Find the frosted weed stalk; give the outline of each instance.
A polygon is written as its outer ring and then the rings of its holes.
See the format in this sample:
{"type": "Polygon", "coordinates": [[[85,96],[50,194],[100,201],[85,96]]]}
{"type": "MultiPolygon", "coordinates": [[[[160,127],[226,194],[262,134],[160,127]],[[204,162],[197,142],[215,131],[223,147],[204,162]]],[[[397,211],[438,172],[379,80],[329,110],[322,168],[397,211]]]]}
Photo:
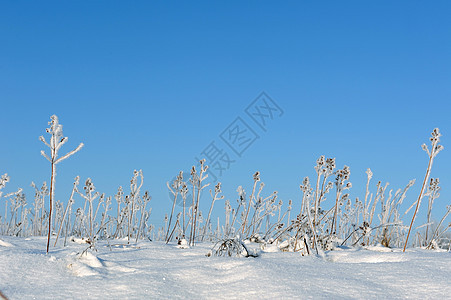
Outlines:
{"type": "Polygon", "coordinates": [[[413,224],[415,220],[421,201],[424,196],[424,190],[427,182],[429,178],[432,166],[434,159],[440,151],[444,149],[443,145],[439,145],[441,135],[438,128],[435,128],[431,134],[430,140],[431,142],[431,149],[430,151],[426,144],[422,144],[422,149],[426,152],[429,158],[426,174],[424,178],[420,193],[416,202],[415,210],[411,221],[406,239],[403,250],[405,252],[413,224]]]}
{"type": "Polygon", "coordinates": [[[39,235],[39,236],[43,234],[43,225],[46,214],[45,208],[44,203],[45,205],[45,197],[49,196],[49,192],[46,181],[44,182],[41,188],[37,187],[33,181],[30,185],[35,189],[34,206],[34,211],[32,225],[33,223],[33,235],[39,235]]]}
{"type": "MultiPolygon", "coordinates": [[[[424,196],[428,196],[428,202],[427,217],[426,230],[425,235],[424,242],[419,244],[424,246],[428,249],[435,249],[440,248],[439,244],[443,242],[442,238],[445,234],[451,227],[451,223],[450,223],[442,229],[442,225],[448,216],[451,212],[451,207],[450,205],[446,207],[446,211],[444,215],[438,224],[434,224],[431,220],[432,210],[432,206],[434,202],[440,195],[439,178],[431,178],[429,185],[428,190],[424,196]],[[434,230],[432,225],[436,225],[434,230]]],[[[448,237],[448,244],[450,244],[450,240],[448,237]]]]}
{"type": "Polygon", "coordinates": [[[26,235],[24,228],[26,228],[28,224],[27,216],[29,211],[25,206],[27,205],[25,195],[20,187],[18,191],[5,195],[6,200],[5,215],[5,222],[8,220],[7,211],[8,198],[10,203],[9,209],[10,213],[9,222],[4,225],[6,228],[6,234],[19,236],[22,231],[22,236],[26,235]]]}
{"type": "Polygon", "coordinates": [[[75,193],[79,190],[77,188],[79,184],[79,179],[78,175],[75,179],[74,185],[65,211],[61,221],[60,225],[56,238],[54,246],[56,246],[59,237],[62,229],[63,229],[65,220],[67,215],[68,220],[66,221],[65,232],[65,238],[64,245],[66,245],[67,236],[70,223],[70,218],[72,210],[72,206],[74,202],[74,197],[75,193]]]}
{"type": "Polygon", "coordinates": [[[199,173],[196,172],[196,169],[193,165],[191,172],[191,177],[190,182],[192,186],[193,200],[192,210],[191,225],[190,241],[190,245],[194,246],[196,235],[197,220],[200,213],[199,206],[200,196],[203,189],[209,185],[207,182],[204,186],[203,181],[208,178],[208,174],[206,174],[208,167],[205,163],[205,159],[200,160],[200,166],[199,173]]]}
{"type": "MultiPolygon", "coordinates": [[[[3,195],[3,191],[2,190],[6,185],[7,182],[9,182],[9,177],[5,172],[0,178],[0,199],[1,199],[3,195]]],[[[7,199],[5,202],[5,212],[7,212],[7,199]]],[[[0,215],[0,226],[1,224],[3,228],[3,223],[0,215]]],[[[5,234],[4,229],[1,230],[2,234],[5,234]]],[[[5,217],[6,219],[6,216],[5,217]]]]}
{"type": "Polygon", "coordinates": [[[222,193],[221,188],[221,183],[219,182],[215,185],[214,194],[211,189],[210,192],[210,194],[212,198],[212,200],[209,212],[204,227],[202,237],[202,241],[203,241],[207,232],[208,226],[210,225],[210,221],[211,215],[213,208],[214,204],[217,200],[221,200],[225,197],[222,195],[220,196],[218,195],[222,193]]]}
{"type": "Polygon", "coordinates": [[[77,148],[69,152],[61,157],[58,157],[59,151],[62,146],[68,141],[68,137],[64,137],[63,134],[62,125],[60,124],[56,115],[52,115],[49,123],[50,127],[45,130],[51,135],[49,144],[42,135],[38,138],[50,149],[50,157],[42,149],[40,154],[49,161],[51,165],[51,173],[50,196],[50,203],[48,227],[48,235],[46,251],[48,254],[50,241],[51,231],[51,227],[53,204],[54,193],[56,173],[56,165],[62,161],[68,158],[77,152],[85,145],[81,142],[77,148]]]}
{"type": "MultiPolygon", "coordinates": [[[[88,207],[88,229],[87,233],[88,237],[88,242],[93,243],[94,241],[94,225],[98,209],[101,202],[100,200],[96,210],[94,210],[94,200],[100,196],[99,192],[95,191],[95,187],[91,179],[89,178],[85,181],[85,186],[83,187],[84,193],[80,192],[75,186],[76,191],[85,201],[84,208],[88,207]]],[[[102,201],[104,196],[102,195],[102,201]]]]}
{"type": "Polygon", "coordinates": [[[170,185],[167,181],[167,186],[174,198],[171,213],[169,219],[169,221],[165,238],[167,244],[169,241],[169,233],[171,226],[173,216],[175,209],[175,207],[177,200],[179,194],[182,193],[182,188],[186,185],[183,181],[183,171],[180,171],[173,183],[170,185]]]}

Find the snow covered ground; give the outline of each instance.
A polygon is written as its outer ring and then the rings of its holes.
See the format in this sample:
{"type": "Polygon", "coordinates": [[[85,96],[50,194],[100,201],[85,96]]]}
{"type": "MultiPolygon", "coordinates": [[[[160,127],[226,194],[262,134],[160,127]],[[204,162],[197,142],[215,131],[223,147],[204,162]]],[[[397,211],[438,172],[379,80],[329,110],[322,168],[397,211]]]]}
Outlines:
{"type": "Polygon", "coordinates": [[[323,257],[302,257],[299,253],[263,252],[259,258],[215,257],[206,257],[212,245],[205,243],[189,249],[180,249],[173,245],[148,241],[125,247],[123,240],[112,246],[112,252],[105,242],[98,243],[98,252],[89,252],[81,257],[78,253],[86,249],[86,244],[72,242],[66,247],[51,248],[49,255],[45,254],[45,237],[24,238],[0,237],[0,290],[10,299],[157,299],[287,299],[292,298],[377,299],[449,299],[451,292],[451,253],[416,249],[403,253],[397,249],[378,248],[364,249],[340,249],[326,253],[323,257]]]}

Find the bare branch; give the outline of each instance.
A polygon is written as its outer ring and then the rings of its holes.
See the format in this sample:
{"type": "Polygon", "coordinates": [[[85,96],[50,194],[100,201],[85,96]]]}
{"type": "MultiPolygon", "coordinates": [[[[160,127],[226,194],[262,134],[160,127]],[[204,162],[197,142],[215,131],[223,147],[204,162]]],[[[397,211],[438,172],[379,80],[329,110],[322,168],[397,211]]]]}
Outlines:
{"type": "Polygon", "coordinates": [[[52,147],[47,143],[47,142],[44,137],[45,136],[41,136],[39,137],[40,141],[41,141],[47,146],[50,148],[52,147]]]}
{"type": "Polygon", "coordinates": [[[44,151],[45,150],[41,150],[41,155],[45,158],[50,162],[53,162],[51,160],[44,151]]]}
{"type": "Polygon", "coordinates": [[[72,151],[61,157],[57,160],[56,159],[55,164],[57,164],[62,161],[66,159],[74,154],[80,150],[81,150],[81,148],[85,145],[82,143],[80,143],[78,147],[72,151]]]}
{"type": "Polygon", "coordinates": [[[61,142],[57,143],[56,151],[58,151],[61,147],[63,145],[68,141],[68,137],[64,137],[59,141],[61,142]]]}

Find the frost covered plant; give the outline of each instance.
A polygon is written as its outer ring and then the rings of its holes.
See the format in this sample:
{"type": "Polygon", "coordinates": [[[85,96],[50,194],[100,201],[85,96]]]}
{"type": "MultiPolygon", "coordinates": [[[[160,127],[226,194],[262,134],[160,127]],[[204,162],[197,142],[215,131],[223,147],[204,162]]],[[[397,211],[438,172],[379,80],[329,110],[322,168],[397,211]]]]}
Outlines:
{"type": "Polygon", "coordinates": [[[47,196],[49,196],[49,192],[46,181],[44,182],[41,188],[37,187],[33,181],[30,185],[35,189],[34,204],[34,216],[32,224],[33,226],[33,230],[32,230],[34,235],[42,235],[43,233],[43,224],[45,216],[45,211],[44,204],[46,195],[47,196]]]}
{"type": "Polygon", "coordinates": [[[185,221],[186,211],[186,201],[188,193],[188,187],[186,183],[184,182],[181,188],[180,193],[183,200],[183,204],[182,221],[182,236],[184,240],[186,233],[186,229],[187,225],[185,221]]]}
{"type": "MultiPolygon", "coordinates": [[[[445,220],[451,212],[451,205],[447,206],[446,211],[444,215],[436,227],[434,231],[433,231],[429,241],[426,247],[428,249],[435,249],[440,247],[439,244],[440,239],[441,239],[450,228],[451,230],[451,222],[444,228],[442,228],[442,225],[445,220]]],[[[451,239],[448,239],[448,248],[450,248],[451,246],[451,239]]]]}
{"type": "Polygon", "coordinates": [[[128,243],[130,242],[130,238],[132,234],[133,230],[133,223],[135,211],[135,209],[139,207],[134,206],[138,200],[140,196],[140,191],[142,187],[143,183],[143,174],[142,170],[136,171],[138,170],[135,170],[132,177],[130,185],[130,191],[131,189],[130,195],[128,198],[128,204],[130,208],[127,210],[130,212],[128,218],[129,216],[128,223],[128,243]]]}
{"type": "Polygon", "coordinates": [[[62,161],[68,158],[77,152],[85,145],[81,142],[77,148],[60,157],[59,156],[59,151],[62,146],[68,141],[68,137],[63,137],[63,132],[62,125],[60,124],[56,115],[52,115],[49,123],[50,127],[45,130],[51,135],[49,143],[43,136],[38,137],[50,150],[50,155],[47,155],[44,150],[41,150],[41,155],[45,157],[51,164],[50,204],[49,213],[49,220],[47,246],[46,250],[48,254],[50,240],[52,215],[54,192],[56,172],[56,165],[62,161]]]}
{"type": "Polygon", "coordinates": [[[232,212],[232,208],[229,200],[226,200],[225,203],[225,221],[224,230],[223,228],[224,235],[227,235],[228,232],[230,227],[230,216],[232,212]]]}
{"type": "Polygon", "coordinates": [[[180,171],[176,178],[171,185],[167,181],[167,186],[174,198],[173,199],[173,203],[168,225],[165,239],[167,244],[169,242],[168,235],[169,237],[169,233],[171,226],[172,220],[178,195],[182,192],[182,187],[183,187],[185,183],[183,181],[183,171],[180,171]]]}
{"type": "MultiPolygon", "coordinates": [[[[277,201],[277,191],[266,197],[261,196],[265,184],[261,181],[257,189],[257,184],[260,180],[260,173],[256,172],[253,176],[254,181],[253,190],[248,201],[246,193],[242,186],[237,187],[238,198],[237,201],[237,207],[233,209],[229,200],[225,200],[225,224],[222,228],[222,234],[223,238],[229,238],[239,234],[245,240],[261,240],[271,235],[273,232],[281,229],[279,225],[285,218],[291,209],[282,214],[281,206],[283,201],[277,201]],[[276,222],[272,224],[269,219],[274,216],[278,210],[278,217],[276,222]]],[[[218,223],[216,230],[212,230],[211,215],[214,203],[224,197],[218,195],[221,193],[221,187],[219,183],[215,188],[215,192],[211,191],[211,195],[213,199],[210,209],[203,228],[204,232],[210,231],[215,233],[217,237],[221,237],[221,232],[218,218],[218,223]]]]}
{"type": "Polygon", "coordinates": [[[431,134],[430,140],[431,142],[431,148],[430,151],[426,144],[422,144],[422,149],[426,152],[429,158],[428,164],[426,172],[420,192],[416,204],[415,210],[411,221],[406,239],[403,250],[405,252],[412,227],[422,199],[424,195],[425,188],[429,178],[432,166],[434,159],[440,151],[445,148],[439,144],[441,135],[438,128],[435,128],[431,134]]]}
{"type": "Polygon", "coordinates": [[[143,183],[143,175],[141,170],[136,172],[136,169],[130,182],[130,194],[124,196],[124,192],[122,186],[118,188],[116,195],[114,197],[117,203],[117,217],[115,218],[110,217],[108,221],[106,221],[107,212],[110,208],[110,198],[106,199],[105,203],[102,202],[104,206],[104,212],[99,230],[105,231],[109,222],[112,231],[104,233],[114,239],[126,236],[129,244],[134,232],[136,241],[141,234],[147,235],[146,228],[150,229],[147,224],[147,220],[152,210],[147,211],[146,207],[151,198],[147,190],[141,197],[140,193],[143,183]],[[139,218],[137,212],[141,212],[139,218]]]}
{"type": "Polygon", "coordinates": [[[339,205],[341,204],[340,200],[342,197],[343,191],[352,187],[352,183],[348,182],[345,181],[349,180],[350,173],[350,169],[348,166],[344,166],[344,168],[335,172],[337,175],[335,180],[336,192],[336,199],[333,218],[331,226],[331,233],[336,233],[337,229],[337,221],[338,217],[339,205]]]}
{"type": "Polygon", "coordinates": [[[116,226],[116,230],[114,235],[113,238],[116,238],[119,234],[122,228],[122,225],[126,215],[127,207],[127,206],[121,209],[121,205],[124,201],[124,194],[122,186],[120,186],[115,196],[114,197],[117,202],[117,209],[116,226]]]}
{"type": "Polygon", "coordinates": [[[207,227],[209,226],[210,222],[211,215],[213,208],[214,204],[217,200],[221,200],[225,197],[223,195],[219,196],[220,193],[222,193],[221,188],[221,183],[219,182],[215,185],[214,194],[211,189],[210,192],[211,197],[212,195],[212,200],[209,212],[203,229],[202,240],[203,241],[207,231],[207,227]]]}
{"type": "Polygon", "coordinates": [[[440,196],[440,192],[439,179],[437,178],[431,178],[429,184],[427,193],[428,197],[427,219],[427,223],[425,235],[425,240],[428,244],[428,240],[429,236],[428,237],[431,221],[431,217],[433,202],[440,196]]]}
{"type": "MultiPolygon", "coordinates": [[[[343,203],[343,208],[341,209],[341,213],[339,223],[340,233],[339,237],[349,236],[350,233],[354,231],[358,222],[358,216],[361,210],[362,204],[357,197],[354,203],[348,193],[342,196],[341,202],[343,203]]],[[[354,241],[356,238],[354,235],[354,241]]]]}
{"type": "Polygon", "coordinates": [[[110,206],[112,202],[112,198],[111,196],[107,197],[106,198],[104,194],[102,194],[99,202],[99,206],[97,208],[98,211],[101,204],[103,207],[103,211],[99,227],[98,228],[98,232],[102,233],[106,237],[110,237],[107,234],[106,228],[107,224],[111,219],[110,217],[108,221],[107,222],[108,211],[111,209],[110,206]]]}
{"type": "Polygon", "coordinates": [[[315,223],[318,210],[319,202],[318,204],[319,196],[318,198],[319,192],[319,188],[321,176],[322,176],[325,170],[326,169],[322,167],[325,165],[325,156],[323,155],[322,154],[318,160],[317,158],[317,163],[315,167],[314,167],[317,174],[316,188],[315,191],[314,210],[314,219],[313,223],[315,223]]]}
{"type": "Polygon", "coordinates": [[[136,236],[136,240],[135,242],[137,243],[139,237],[141,232],[144,231],[143,225],[145,227],[146,222],[151,212],[151,208],[149,211],[146,211],[146,207],[147,205],[150,201],[152,197],[150,196],[148,191],[145,191],[145,192],[140,201],[140,207],[141,215],[136,236]]]}
{"type": "Polygon", "coordinates": [[[373,174],[370,168],[368,168],[366,172],[367,176],[367,180],[366,187],[365,197],[363,205],[363,221],[364,223],[368,221],[368,216],[369,202],[371,202],[371,197],[369,200],[368,197],[370,193],[369,190],[369,185],[371,180],[373,176],[373,174]]]}
{"type": "Polygon", "coordinates": [[[447,231],[451,228],[451,223],[446,226],[442,229],[442,225],[448,216],[451,212],[451,206],[446,206],[446,212],[440,221],[433,230],[432,226],[431,217],[432,206],[435,200],[440,196],[439,178],[431,178],[426,194],[424,194],[428,196],[428,200],[427,219],[425,236],[424,241],[424,245],[428,249],[435,249],[440,247],[439,243],[442,238],[447,231]]]}
{"type": "MultiPolygon", "coordinates": [[[[9,198],[10,202],[10,220],[7,226],[6,234],[10,235],[14,235],[18,236],[19,234],[26,225],[25,220],[29,211],[25,208],[26,204],[26,199],[22,189],[19,187],[18,191],[5,195],[5,197],[9,198]],[[17,220],[19,216],[20,220],[17,220]]],[[[5,221],[7,218],[5,215],[5,221]]]]}
{"type": "Polygon", "coordinates": [[[253,186],[252,192],[249,198],[249,201],[246,208],[245,206],[245,210],[246,209],[244,221],[242,225],[242,232],[243,234],[246,227],[247,220],[251,207],[252,204],[254,200],[254,196],[256,188],[257,182],[261,181],[260,180],[260,172],[257,171],[253,176],[254,183],[253,186]]]}
{"type": "Polygon", "coordinates": [[[232,216],[232,221],[229,227],[229,230],[226,232],[226,236],[229,236],[234,233],[234,225],[237,219],[241,207],[244,207],[246,200],[246,193],[243,187],[241,186],[240,185],[237,189],[237,190],[239,197],[237,200],[238,205],[236,209],[232,209],[231,212],[232,216]]]}
{"type": "Polygon", "coordinates": [[[235,211],[234,218],[232,221],[232,227],[239,212],[240,207],[243,206],[243,211],[240,215],[241,226],[239,227],[240,235],[246,239],[260,239],[259,235],[260,233],[267,237],[275,228],[279,229],[278,225],[281,220],[286,216],[287,212],[281,217],[279,213],[278,221],[271,225],[270,218],[275,215],[276,211],[281,209],[281,201],[277,202],[277,191],[264,198],[261,194],[264,187],[264,183],[260,182],[258,190],[256,189],[256,185],[260,180],[260,173],[256,172],[253,176],[254,183],[252,192],[249,198],[249,202],[246,201],[246,194],[244,190],[240,185],[237,190],[239,196],[237,209],[235,211]],[[266,224],[266,228],[262,231],[263,224],[266,224]]]}
{"type": "MultiPolygon", "coordinates": [[[[313,194],[313,190],[311,186],[309,177],[305,177],[300,187],[302,194],[301,206],[302,208],[300,213],[297,219],[297,229],[294,240],[294,246],[293,248],[295,252],[301,249],[305,249],[309,255],[309,248],[307,244],[307,235],[312,233],[315,246],[317,240],[314,227],[312,221],[310,204],[313,194]],[[298,243],[300,239],[302,242],[298,243]]],[[[315,211],[315,207],[313,211],[315,211]]]]}
{"type": "Polygon", "coordinates": [[[242,223],[242,232],[243,234],[246,227],[247,220],[251,207],[252,204],[254,200],[254,196],[257,183],[258,182],[260,181],[260,172],[257,171],[253,176],[254,183],[251,195],[247,204],[244,208],[245,210],[244,219],[242,223]]]}
{"type": "Polygon", "coordinates": [[[66,233],[65,240],[64,244],[66,244],[67,235],[70,222],[70,217],[72,210],[72,206],[74,202],[74,196],[75,194],[78,190],[79,180],[79,176],[77,176],[74,181],[74,183],[72,191],[67,205],[63,216],[59,227],[54,246],[56,246],[59,236],[64,226],[64,222],[67,216],[68,220],[66,223],[65,231],[66,233]]]}
{"type": "Polygon", "coordinates": [[[259,239],[258,235],[261,230],[262,224],[265,218],[266,220],[264,239],[267,239],[274,231],[278,231],[284,227],[284,225],[282,222],[286,215],[288,214],[289,210],[285,211],[285,212],[281,217],[280,215],[283,202],[282,200],[276,201],[279,193],[275,191],[265,198],[258,195],[258,199],[255,206],[254,215],[250,224],[249,229],[252,224],[252,232],[248,231],[246,232],[250,232],[250,239],[254,238],[259,239]],[[271,223],[271,217],[274,216],[277,209],[279,212],[279,216],[276,222],[271,223]]]}
{"type": "Polygon", "coordinates": [[[364,204],[357,200],[354,208],[349,210],[349,201],[342,213],[342,233],[346,237],[342,243],[342,245],[353,236],[352,243],[353,246],[360,242],[360,245],[365,246],[374,243],[379,243],[387,247],[397,245],[399,248],[404,228],[401,220],[402,216],[399,211],[402,204],[406,197],[407,192],[416,181],[411,179],[404,189],[398,189],[394,194],[392,189],[386,193],[389,183],[383,185],[380,180],[376,186],[376,192],[373,200],[373,194],[369,192],[369,184],[372,174],[371,170],[367,169],[367,185],[364,204]],[[359,222],[358,215],[360,212],[363,216],[362,223],[359,222]],[[379,225],[373,225],[373,220],[377,218],[379,221],[379,225]],[[380,204],[380,213],[376,215],[376,207],[380,204]],[[356,218],[349,219],[350,212],[354,214],[356,218]],[[350,225],[355,229],[351,231],[350,225]],[[356,224],[362,224],[359,226],[356,224]]]}
{"type": "Polygon", "coordinates": [[[321,202],[326,201],[326,194],[331,190],[333,186],[332,182],[328,182],[328,178],[333,174],[336,166],[335,162],[335,158],[325,158],[324,154],[318,158],[316,163],[315,170],[317,174],[315,189],[314,194],[311,190],[308,197],[309,201],[313,201],[311,205],[305,202],[306,199],[303,196],[301,206],[301,215],[306,213],[306,208],[307,206],[311,207],[310,216],[312,225],[316,233],[316,228],[324,217],[319,214],[323,212],[321,208],[321,202]]]}
{"type": "MultiPolygon", "coordinates": [[[[1,199],[3,194],[2,190],[6,185],[7,182],[9,182],[9,177],[5,172],[0,178],[0,199],[1,199]]],[[[7,212],[7,201],[6,199],[5,208],[5,212],[7,212]]],[[[0,221],[0,225],[2,224],[0,221]]]]}
{"type": "Polygon", "coordinates": [[[203,189],[209,185],[207,182],[204,186],[203,181],[208,178],[208,174],[206,174],[208,167],[205,163],[205,159],[200,160],[200,168],[198,174],[194,165],[192,168],[191,173],[191,177],[190,182],[192,186],[192,191],[193,197],[192,208],[190,241],[190,245],[194,246],[194,243],[196,235],[196,228],[198,224],[198,218],[200,213],[199,210],[199,206],[200,196],[203,189]]]}
{"type": "Polygon", "coordinates": [[[387,198],[384,193],[388,184],[387,183],[380,194],[379,201],[381,205],[381,212],[379,216],[380,225],[378,226],[381,230],[378,229],[376,236],[376,241],[387,247],[389,247],[394,235],[398,235],[396,239],[398,242],[401,235],[399,231],[399,227],[402,223],[401,218],[399,212],[399,207],[403,202],[406,197],[407,192],[414,184],[416,180],[410,180],[409,182],[403,190],[398,189],[393,196],[393,190],[389,191],[387,198]]]}
{"type": "Polygon", "coordinates": [[[9,177],[6,173],[4,174],[0,177],[0,197],[1,197],[3,192],[1,190],[5,187],[7,182],[9,182],[9,177]]]}
{"type": "Polygon", "coordinates": [[[219,240],[213,247],[212,252],[214,256],[224,256],[229,257],[233,256],[240,257],[258,257],[258,254],[249,250],[243,241],[237,237],[233,238],[228,238],[219,240]]]}
{"type": "Polygon", "coordinates": [[[88,206],[88,236],[90,241],[94,241],[94,225],[96,214],[94,210],[94,205],[93,207],[94,200],[100,196],[99,192],[95,191],[95,187],[91,179],[89,178],[85,181],[85,185],[83,188],[84,192],[82,192],[78,191],[77,187],[75,186],[77,192],[84,200],[85,198],[85,203],[84,207],[88,206]]]}

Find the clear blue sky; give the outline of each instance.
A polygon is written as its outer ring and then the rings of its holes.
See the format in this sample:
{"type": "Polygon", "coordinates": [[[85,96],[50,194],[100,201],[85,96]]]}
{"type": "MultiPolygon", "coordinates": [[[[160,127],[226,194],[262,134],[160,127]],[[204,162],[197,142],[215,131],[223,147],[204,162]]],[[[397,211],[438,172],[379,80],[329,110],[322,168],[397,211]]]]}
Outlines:
{"type": "MultiPolygon", "coordinates": [[[[451,3],[447,1],[282,1],[173,2],[164,4],[148,1],[2,1],[0,5],[0,99],[2,130],[0,153],[0,173],[7,173],[12,177],[5,192],[24,187],[30,202],[33,195],[29,182],[49,181],[50,166],[40,153],[44,147],[37,137],[44,134],[50,115],[57,114],[69,139],[62,151],[69,151],[83,141],[86,145],[80,153],[59,165],[56,197],[67,202],[73,177],[80,175],[83,181],[89,176],[100,191],[112,196],[119,185],[128,186],[133,170],[142,169],[145,176],[145,187],[152,195],[153,218],[157,224],[171,207],[165,183],[180,170],[188,170],[200,153],[213,141],[236,160],[222,176],[224,195],[235,203],[237,186],[241,185],[250,190],[254,171],[260,170],[268,194],[277,189],[282,200],[293,199],[297,210],[300,198],[299,185],[304,176],[313,176],[315,161],[321,154],[336,158],[338,167],[351,166],[352,197],[364,196],[365,169],[371,168],[374,174],[373,187],[377,180],[388,181],[393,189],[402,188],[414,177],[418,181],[405,200],[411,204],[416,198],[427,164],[427,157],[420,147],[429,137],[434,126],[441,128],[445,149],[436,159],[432,175],[441,179],[442,192],[436,206],[436,218],[450,201],[451,131],[451,3]],[[239,116],[260,136],[240,157],[235,156],[219,136],[239,116]],[[265,132],[246,114],[245,109],[264,90],[283,111],[283,115],[269,122],[265,132]]],[[[218,211],[222,212],[224,202],[218,202],[218,211]]],[[[202,205],[206,210],[209,204],[206,198],[202,205]]]]}

